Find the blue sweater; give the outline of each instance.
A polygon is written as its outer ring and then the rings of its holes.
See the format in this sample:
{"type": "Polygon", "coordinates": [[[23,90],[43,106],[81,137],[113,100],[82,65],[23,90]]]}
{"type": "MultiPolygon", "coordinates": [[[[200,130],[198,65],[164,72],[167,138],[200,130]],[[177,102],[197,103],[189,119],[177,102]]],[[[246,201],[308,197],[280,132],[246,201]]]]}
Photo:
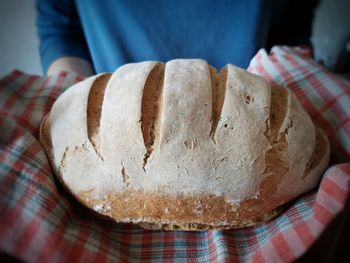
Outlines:
{"type": "Polygon", "coordinates": [[[64,56],[73,56],[83,58],[91,62],[95,69],[96,73],[113,71],[118,67],[126,63],[148,60],[166,61],[176,58],[200,58],[206,60],[215,67],[220,68],[229,63],[245,68],[256,51],[265,44],[269,23],[270,8],[268,4],[270,0],[247,0],[243,1],[225,0],[152,0],[148,1],[134,0],[105,0],[101,1],[87,0],[37,0],[37,23],[40,41],[40,52],[43,66],[45,73],[53,61],[64,56]]]}

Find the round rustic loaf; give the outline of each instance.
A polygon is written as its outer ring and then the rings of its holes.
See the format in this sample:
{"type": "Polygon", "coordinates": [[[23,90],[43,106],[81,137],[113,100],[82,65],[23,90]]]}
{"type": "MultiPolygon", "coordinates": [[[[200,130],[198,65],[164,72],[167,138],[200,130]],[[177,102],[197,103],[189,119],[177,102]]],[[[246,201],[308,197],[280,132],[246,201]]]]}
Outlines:
{"type": "Polygon", "coordinates": [[[329,143],[324,133],[315,126],[292,92],[288,89],[267,83],[265,79],[229,64],[219,72],[202,60],[177,59],[164,64],[157,62],[146,62],[124,65],[111,74],[106,73],[91,77],[71,87],[59,97],[42,123],[40,137],[58,178],[82,204],[119,222],[132,222],[146,228],[195,230],[202,229],[222,229],[252,225],[267,220],[276,215],[282,205],[316,186],[329,160],[329,143]]]}

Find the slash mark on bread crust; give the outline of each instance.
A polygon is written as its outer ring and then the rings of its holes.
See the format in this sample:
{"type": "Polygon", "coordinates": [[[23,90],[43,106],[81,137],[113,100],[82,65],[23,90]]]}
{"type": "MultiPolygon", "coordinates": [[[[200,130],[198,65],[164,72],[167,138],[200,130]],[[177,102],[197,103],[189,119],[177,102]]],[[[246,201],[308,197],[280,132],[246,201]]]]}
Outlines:
{"type": "Polygon", "coordinates": [[[328,142],[327,141],[324,137],[319,129],[320,128],[315,127],[316,135],[316,144],[314,148],[314,150],[308,162],[307,163],[306,168],[302,177],[302,179],[305,179],[316,166],[318,163],[320,159],[320,156],[325,156],[325,155],[327,151],[327,146],[328,142]]]}
{"type": "MultiPolygon", "coordinates": [[[[288,90],[284,88],[277,86],[271,86],[271,97],[270,114],[269,118],[266,122],[266,129],[264,133],[268,140],[271,148],[266,151],[265,158],[266,168],[264,173],[270,175],[268,180],[263,181],[261,185],[268,184],[273,185],[277,185],[280,179],[280,175],[282,175],[288,172],[288,169],[281,158],[280,153],[281,149],[285,149],[287,147],[286,143],[287,144],[285,136],[280,136],[279,131],[285,119],[288,107],[288,90]]],[[[269,194],[264,192],[261,194],[269,194]]]]}
{"type": "Polygon", "coordinates": [[[129,180],[130,178],[126,171],[125,167],[122,161],[121,162],[121,173],[123,182],[127,185],[126,186],[127,188],[130,184],[129,180]]]}
{"type": "Polygon", "coordinates": [[[209,66],[209,70],[211,79],[212,93],[212,115],[211,120],[212,124],[210,133],[209,135],[215,144],[216,144],[215,135],[220,118],[225,98],[227,82],[227,74],[228,70],[227,67],[223,68],[218,74],[215,68],[209,66]]]}
{"type": "Polygon", "coordinates": [[[106,86],[112,74],[107,74],[103,74],[99,76],[94,80],[90,89],[88,97],[87,110],[87,128],[88,138],[91,143],[92,144],[97,155],[103,160],[101,149],[100,123],[102,107],[106,86]]]}
{"type": "Polygon", "coordinates": [[[276,86],[272,86],[271,89],[271,99],[270,114],[269,119],[266,120],[266,129],[264,133],[267,137],[268,138],[271,145],[276,142],[277,138],[278,139],[280,127],[281,127],[286,116],[288,104],[288,92],[286,89],[276,86]]]}
{"type": "Polygon", "coordinates": [[[62,156],[62,159],[61,160],[59,169],[65,166],[66,165],[66,161],[68,150],[69,152],[69,147],[66,147],[62,156]]]}
{"type": "Polygon", "coordinates": [[[159,141],[160,125],[161,118],[163,106],[163,89],[164,77],[165,65],[159,63],[153,68],[147,78],[143,91],[141,110],[141,127],[144,143],[146,150],[143,160],[143,166],[144,172],[148,160],[159,141]]]}

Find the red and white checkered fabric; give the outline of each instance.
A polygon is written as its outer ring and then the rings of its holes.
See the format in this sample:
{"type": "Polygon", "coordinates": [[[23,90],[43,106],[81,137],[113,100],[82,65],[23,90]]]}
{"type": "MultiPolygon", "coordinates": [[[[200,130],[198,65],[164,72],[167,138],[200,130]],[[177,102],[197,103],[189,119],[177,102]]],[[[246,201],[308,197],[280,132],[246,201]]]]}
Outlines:
{"type": "Polygon", "coordinates": [[[261,75],[268,80],[276,82],[293,90],[314,121],[326,132],[331,144],[331,163],[324,175],[318,189],[301,196],[292,202],[284,213],[275,219],[263,224],[236,230],[191,232],[176,231],[172,232],[144,230],[134,225],[117,223],[99,218],[75,201],[56,181],[44,152],[38,140],[38,129],[42,118],[49,110],[55,100],[65,89],[83,78],[72,73],[65,72],[49,77],[32,76],[16,71],[0,80],[0,250],[29,262],[124,262],[128,261],[153,262],[161,261],[178,262],[290,262],[302,255],[315,241],[330,222],[344,207],[350,188],[350,84],[321,67],[310,58],[310,51],[301,48],[275,47],[268,55],[265,50],[260,50],[252,60],[248,70],[261,75]]]}

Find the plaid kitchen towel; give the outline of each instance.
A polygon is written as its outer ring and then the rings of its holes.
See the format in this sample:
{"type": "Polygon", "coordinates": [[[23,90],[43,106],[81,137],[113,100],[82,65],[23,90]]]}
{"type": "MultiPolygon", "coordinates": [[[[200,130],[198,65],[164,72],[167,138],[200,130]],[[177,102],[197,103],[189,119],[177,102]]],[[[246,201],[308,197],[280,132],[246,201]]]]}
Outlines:
{"type": "Polygon", "coordinates": [[[134,225],[116,223],[99,218],[74,200],[56,181],[43,149],[38,140],[38,129],[41,121],[56,99],[66,88],[83,79],[81,76],[65,72],[49,77],[32,76],[16,71],[0,80],[0,250],[28,262],[155,262],[159,261],[182,262],[289,262],[301,256],[315,241],[330,222],[344,207],[346,199],[349,195],[350,179],[350,84],[329,72],[312,60],[309,50],[279,46],[273,48],[269,54],[264,50],[260,50],[252,60],[248,70],[261,75],[266,79],[288,87],[295,93],[314,121],[326,132],[331,144],[331,164],[324,174],[319,188],[301,196],[290,204],[284,213],[269,222],[250,227],[235,230],[191,232],[176,231],[172,232],[144,230],[134,225]]]}

